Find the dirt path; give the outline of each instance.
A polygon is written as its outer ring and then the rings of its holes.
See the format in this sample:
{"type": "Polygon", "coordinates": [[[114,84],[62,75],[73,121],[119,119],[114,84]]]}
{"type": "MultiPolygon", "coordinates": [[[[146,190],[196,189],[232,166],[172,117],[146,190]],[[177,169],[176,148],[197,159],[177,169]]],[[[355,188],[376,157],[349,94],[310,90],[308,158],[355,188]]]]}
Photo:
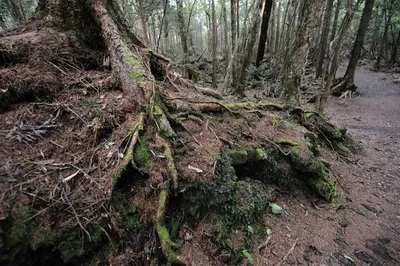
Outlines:
{"type": "Polygon", "coordinates": [[[281,262],[290,251],[290,256],[286,257],[286,263],[292,265],[400,265],[400,86],[393,83],[391,74],[376,73],[360,68],[356,74],[355,81],[363,93],[360,97],[349,99],[331,98],[327,110],[328,116],[336,123],[347,127],[350,135],[357,141],[361,142],[363,149],[361,153],[351,157],[348,163],[328,150],[324,150],[324,156],[338,182],[337,199],[335,205],[329,205],[308,196],[301,197],[283,193],[276,199],[276,203],[282,206],[287,211],[287,215],[279,217],[268,215],[266,225],[273,229],[266,251],[253,251],[260,254],[255,258],[255,265],[274,265],[281,262]]]}
{"type": "MultiPolygon", "coordinates": [[[[363,93],[361,97],[350,99],[332,99],[328,108],[328,113],[332,120],[347,127],[353,138],[361,142],[364,149],[361,155],[357,156],[355,163],[348,165],[342,164],[334,167],[334,172],[338,173],[338,177],[343,187],[344,195],[347,207],[344,211],[344,215],[347,219],[349,224],[346,228],[346,234],[342,238],[348,245],[346,249],[358,249],[368,253],[371,258],[364,260],[363,265],[370,263],[377,265],[379,261],[384,265],[400,265],[400,145],[400,86],[393,83],[390,74],[376,73],[363,69],[359,69],[356,74],[355,81],[363,93]]],[[[357,266],[362,262],[358,261],[357,266]]]]}

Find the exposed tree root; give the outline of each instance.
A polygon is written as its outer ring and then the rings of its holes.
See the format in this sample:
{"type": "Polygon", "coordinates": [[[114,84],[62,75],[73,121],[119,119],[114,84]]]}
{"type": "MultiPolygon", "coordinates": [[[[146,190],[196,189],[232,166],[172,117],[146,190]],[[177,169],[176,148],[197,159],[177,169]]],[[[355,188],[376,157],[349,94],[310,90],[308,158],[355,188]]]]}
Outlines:
{"type": "Polygon", "coordinates": [[[129,133],[131,137],[131,139],[123,158],[113,178],[113,186],[114,186],[120,177],[126,170],[130,164],[134,164],[133,160],[134,154],[134,149],[139,137],[140,133],[144,128],[144,115],[145,114],[141,113],[138,120],[131,129],[129,133]]]}
{"type": "Polygon", "coordinates": [[[353,93],[357,93],[358,88],[354,83],[354,82],[351,78],[345,77],[343,77],[343,78],[339,80],[339,82],[334,85],[331,91],[332,91],[332,95],[333,95],[338,97],[349,91],[353,93]]]}
{"type": "Polygon", "coordinates": [[[185,265],[181,259],[173,249],[177,246],[172,241],[165,223],[166,206],[169,192],[168,189],[162,189],[159,196],[159,203],[157,211],[156,224],[156,230],[160,240],[162,251],[169,264],[175,263],[173,264],[185,265]]]}

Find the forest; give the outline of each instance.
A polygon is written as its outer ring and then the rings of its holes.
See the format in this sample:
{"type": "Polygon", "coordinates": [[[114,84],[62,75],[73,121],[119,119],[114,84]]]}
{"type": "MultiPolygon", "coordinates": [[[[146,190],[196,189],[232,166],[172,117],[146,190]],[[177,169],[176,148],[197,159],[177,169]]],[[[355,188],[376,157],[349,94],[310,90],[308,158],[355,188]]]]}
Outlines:
{"type": "Polygon", "coordinates": [[[400,265],[400,260],[400,0],[53,0],[0,0],[0,265],[330,265],[400,265]]]}

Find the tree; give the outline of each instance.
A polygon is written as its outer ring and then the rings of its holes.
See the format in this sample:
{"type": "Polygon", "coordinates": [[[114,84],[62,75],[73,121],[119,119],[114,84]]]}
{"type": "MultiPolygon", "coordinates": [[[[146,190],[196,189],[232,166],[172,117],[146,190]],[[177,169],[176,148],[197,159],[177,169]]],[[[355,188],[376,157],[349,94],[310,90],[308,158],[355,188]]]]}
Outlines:
{"type": "Polygon", "coordinates": [[[188,76],[191,80],[190,71],[188,71],[187,70],[189,63],[189,52],[187,38],[187,32],[184,15],[183,12],[183,0],[176,0],[177,8],[177,17],[179,28],[179,32],[183,54],[184,59],[183,62],[183,68],[185,72],[187,72],[187,78],[188,76]]]}
{"type": "Polygon", "coordinates": [[[336,84],[332,90],[332,92],[337,95],[340,95],[348,90],[355,91],[356,87],[354,83],[354,77],[356,68],[360,57],[361,51],[363,47],[364,37],[368,27],[371,16],[374,3],[374,0],[366,0],[364,9],[359,26],[356,37],[351,54],[350,60],[348,64],[346,72],[344,76],[337,85],[336,84]]]}
{"type": "Polygon", "coordinates": [[[334,19],[333,21],[331,34],[330,37],[330,41],[331,43],[334,39],[336,35],[337,25],[338,23],[340,10],[341,6],[341,1],[343,0],[337,0],[336,3],[334,19]]]}
{"type": "Polygon", "coordinates": [[[309,49],[312,28],[316,26],[316,22],[322,12],[323,1],[316,0],[302,1],[299,16],[299,23],[296,30],[296,35],[294,43],[286,57],[284,62],[280,88],[282,98],[293,105],[300,105],[300,97],[299,93],[301,80],[303,75],[309,49]]]}
{"type": "MultiPolygon", "coordinates": [[[[222,86],[222,91],[225,93],[233,93],[243,98],[248,74],[247,69],[250,63],[251,56],[256,40],[259,29],[264,8],[264,1],[260,0],[256,0],[253,14],[253,18],[251,23],[251,27],[247,29],[242,29],[240,32],[240,36],[237,43],[234,51],[229,63],[227,72],[225,76],[224,82],[222,86]],[[235,79],[234,75],[235,71],[232,70],[236,68],[239,69],[238,75],[235,79]],[[232,82],[232,90],[230,90],[231,80],[232,82]]],[[[245,17],[247,20],[248,12],[245,17]]]]}
{"type": "Polygon", "coordinates": [[[212,15],[212,87],[215,88],[216,88],[217,84],[216,85],[217,58],[217,33],[216,18],[215,5],[215,1],[213,0],[211,1],[212,15]]]}
{"type": "MultiPolygon", "coordinates": [[[[273,0],[265,0],[265,4],[262,20],[258,49],[256,61],[257,68],[260,64],[264,57],[265,48],[268,34],[268,26],[270,18],[273,2],[273,0]]],[[[270,44],[271,47],[274,44],[270,44]]]]}
{"type": "Polygon", "coordinates": [[[328,42],[328,38],[330,26],[331,17],[333,6],[333,0],[328,0],[326,4],[326,8],[323,22],[320,43],[318,51],[316,69],[316,78],[317,78],[321,77],[323,69],[324,59],[325,59],[328,42]]]}
{"type": "MultiPolygon", "coordinates": [[[[346,34],[350,26],[351,20],[352,22],[354,12],[353,9],[353,0],[347,0],[347,11],[343,20],[340,27],[338,35],[333,42],[333,49],[330,61],[326,63],[329,64],[327,77],[325,82],[326,83],[322,82],[321,90],[317,97],[316,104],[316,110],[321,113],[323,113],[335,76],[337,70],[339,66],[339,56],[341,51],[341,47],[344,40],[346,34]]],[[[359,0],[356,5],[356,9],[361,1],[359,0]]],[[[325,80],[325,76],[323,76],[323,81],[325,80]]],[[[329,49],[327,53],[329,56],[329,49]]]]}

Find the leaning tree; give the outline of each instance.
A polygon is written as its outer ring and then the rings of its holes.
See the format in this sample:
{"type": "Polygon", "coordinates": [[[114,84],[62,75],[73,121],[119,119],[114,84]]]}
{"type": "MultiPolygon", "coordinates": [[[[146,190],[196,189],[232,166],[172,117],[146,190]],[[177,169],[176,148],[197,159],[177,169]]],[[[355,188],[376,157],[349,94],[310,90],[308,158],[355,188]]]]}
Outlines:
{"type": "MultiPolygon", "coordinates": [[[[1,207],[0,232],[2,239],[0,261],[24,260],[18,253],[51,245],[51,254],[58,250],[65,261],[82,256],[87,248],[93,253],[101,239],[115,248],[113,238],[126,236],[125,241],[140,250],[139,254],[126,252],[136,259],[156,254],[170,263],[191,263],[193,252],[198,252],[201,258],[223,256],[215,253],[224,249],[236,255],[229,257],[229,263],[238,263],[245,253],[229,247],[232,230],[245,231],[256,222],[265,207],[266,192],[256,179],[265,185],[273,183],[290,189],[307,188],[329,202],[335,199],[335,183],[320,158],[319,137],[342,155],[349,151],[342,143],[345,138],[345,131],[334,126],[317,113],[278,103],[229,101],[213,90],[197,86],[172,71],[170,60],[152,51],[128,26],[116,1],[112,0],[39,0],[34,18],[20,27],[0,34],[0,117],[8,122],[1,125],[6,138],[20,143],[1,142],[0,147],[6,179],[11,181],[1,186],[1,207]],[[40,114],[47,116],[49,111],[55,111],[54,116],[36,126],[10,120],[13,114],[18,118],[26,114],[37,120],[40,114]],[[189,220],[201,227],[198,236],[209,237],[204,243],[192,242],[181,231],[196,237],[196,232],[180,225],[189,220]],[[56,235],[47,231],[67,224],[81,228],[83,241],[74,239],[76,232],[65,230],[56,235]],[[81,98],[91,96],[102,101],[101,106],[96,102],[89,102],[93,108],[78,113],[77,106],[88,106],[88,101],[81,98]],[[34,207],[34,211],[15,211],[14,205],[24,204],[34,207]],[[298,125],[282,122],[289,114],[298,120],[298,125]],[[18,112],[26,102],[34,102],[26,113],[18,112]],[[50,133],[60,127],[56,136],[50,133]],[[178,243],[172,243],[172,232],[178,243]],[[162,252],[153,245],[158,242],[162,252]],[[144,244],[145,237],[153,239],[144,244]],[[49,226],[44,228],[46,218],[49,226]],[[181,254],[177,250],[185,247],[181,254]]],[[[238,240],[243,249],[252,239],[243,238],[238,240]]]]}

